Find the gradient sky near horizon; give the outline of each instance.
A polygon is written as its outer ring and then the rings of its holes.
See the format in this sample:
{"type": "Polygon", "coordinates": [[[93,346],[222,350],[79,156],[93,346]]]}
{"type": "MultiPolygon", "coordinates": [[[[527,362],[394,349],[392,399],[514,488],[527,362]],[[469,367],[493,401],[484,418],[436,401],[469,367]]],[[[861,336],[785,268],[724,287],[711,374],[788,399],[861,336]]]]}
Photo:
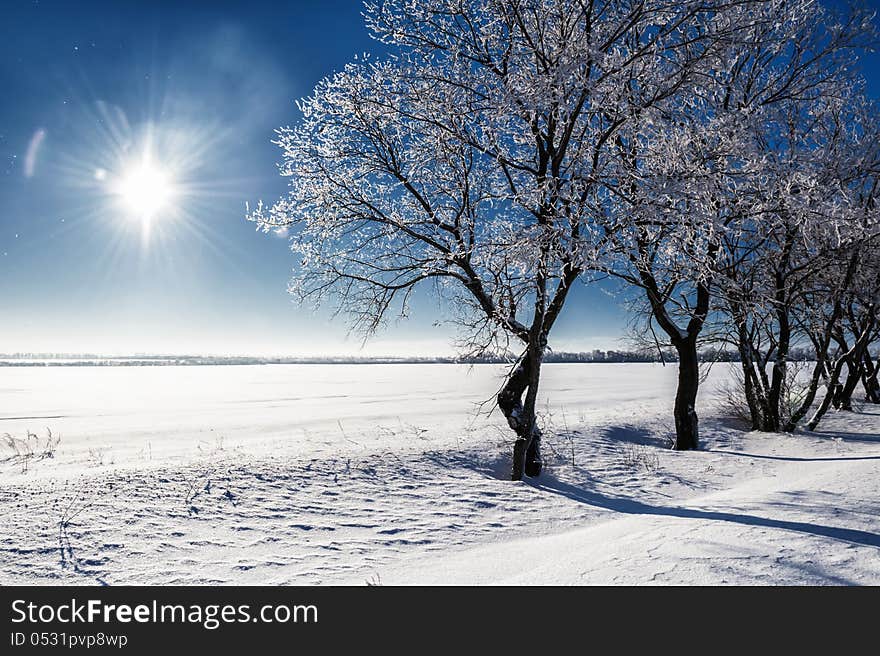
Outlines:
{"type": "MultiPolygon", "coordinates": [[[[444,315],[428,292],[418,296],[407,321],[392,323],[363,347],[361,337],[349,336],[344,318],[296,306],[285,290],[293,262],[284,237],[259,233],[244,218],[246,202],[271,201],[285,192],[285,181],[277,175],[278,149],[270,143],[275,128],[297,122],[296,99],[308,94],[319,79],[366,51],[381,56],[382,46],[368,37],[357,0],[300,2],[96,1],[6,0],[0,12],[0,352],[266,354],[305,355],[430,355],[451,353],[452,328],[436,324],[444,315]],[[169,171],[175,194],[170,208],[146,230],[108,189],[134,165],[146,145],[169,171]]],[[[558,350],[612,349],[627,327],[627,317],[614,298],[600,288],[580,286],[571,297],[550,344],[558,350]]],[[[873,55],[864,61],[870,96],[880,97],[880,57],[873,55]]]]}

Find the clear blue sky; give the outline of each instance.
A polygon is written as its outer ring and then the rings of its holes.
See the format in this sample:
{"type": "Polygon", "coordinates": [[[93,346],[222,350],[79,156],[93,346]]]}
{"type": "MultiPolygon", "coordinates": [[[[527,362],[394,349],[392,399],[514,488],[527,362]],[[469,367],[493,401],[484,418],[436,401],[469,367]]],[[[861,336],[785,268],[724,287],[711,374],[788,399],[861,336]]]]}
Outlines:
{"type": "MultiPolygon", "coordinates": [[[[297,121],[296,99],[309,93],[316,81],[362,52],[382,53],[364,29],[358,1],[328,0],[310,2],[94,1],[6,0],[0,9],[0,278],[0,351],[135,353],[420,354],[448,353],[451,329],[433,325],[443,314],[427,293],[418,298],[411,318],[382,332],[362,351],[359,337],[348,337],[344,320],[296,306],[285,291],[293,263],[284,238],[260,234],[244,219],[245,203],[277,198],[286,187],[276,171],[277,149],[270,143],[274,128],[297,121]],[[154,220],[148,233],[108,189],[111,180],[123,177],[150,137],[154,154],[174,171],[175,198],[167,220],[154,220]]],[[[613,347],[615,337],[625,332],[625,317],[614,300],[599,290],[582,288],[572,297],[552,342],[558,351],[613,347]]],[[[876,56],[866,62],[871,95],[880,96],[880,65],[876,56]]]]}

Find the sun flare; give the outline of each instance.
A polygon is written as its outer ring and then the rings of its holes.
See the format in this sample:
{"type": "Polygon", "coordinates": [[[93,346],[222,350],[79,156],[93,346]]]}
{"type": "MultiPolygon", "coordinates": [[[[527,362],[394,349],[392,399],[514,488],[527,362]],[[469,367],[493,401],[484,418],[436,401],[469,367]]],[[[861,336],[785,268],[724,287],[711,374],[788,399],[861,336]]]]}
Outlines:
{"type": "Polygon", "coordinates": [[[156,216],[167,207],[173,195],[173,185],[170,177],[166,171],[148,161],[144,161],[137,166],[126,172],[117,186],[116,191],[128,211],[133,217],[148,221],[156,216]]]}

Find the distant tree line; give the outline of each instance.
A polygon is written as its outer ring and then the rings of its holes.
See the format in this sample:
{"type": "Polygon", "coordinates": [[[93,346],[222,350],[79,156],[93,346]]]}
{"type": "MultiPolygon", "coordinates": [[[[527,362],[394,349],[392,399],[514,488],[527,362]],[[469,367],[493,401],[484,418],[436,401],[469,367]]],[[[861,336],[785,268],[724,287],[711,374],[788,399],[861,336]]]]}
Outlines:
{"type": "MultiPolygon", "coordinates": [[[[500,354],[488,352],[479,355],[461,356],[415,356],[405,357],[357,356],[243,356],[159,355],[109,356],[96,354],[13,353],[0,355],[0,366],[32,367],[37,366],[180,366],[302,364],[508,364],[516,358],[515,354],[500,354]]],[[[548,351],[544,358],[544,363],[664,363],[677,361],[677,354],[674,349],[656,350],[597,350],[582,352],[548,351]]],[[[706,348],[697,353],[700,362],[741,362],[740,354],[736,351],[706,348]]],[[[789,357],[791,361],[807,361],[813,356],[808,349],[795,348],[790,350],[789,357]]]]}

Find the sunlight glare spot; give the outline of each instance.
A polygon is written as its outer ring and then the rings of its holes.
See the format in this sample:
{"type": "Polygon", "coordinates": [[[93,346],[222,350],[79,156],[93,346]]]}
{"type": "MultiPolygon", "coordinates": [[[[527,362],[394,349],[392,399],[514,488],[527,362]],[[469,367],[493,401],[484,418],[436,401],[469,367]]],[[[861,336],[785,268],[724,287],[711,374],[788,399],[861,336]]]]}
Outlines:
{"type": "Polygon", "coordinates": [[[145,219],[151,219],[167,205],[172,195],[172,187],[166,172],[147,163],[143,164],[127,173],[118,186],[117,191],[128,209],[136,218],[145,219]]]}

